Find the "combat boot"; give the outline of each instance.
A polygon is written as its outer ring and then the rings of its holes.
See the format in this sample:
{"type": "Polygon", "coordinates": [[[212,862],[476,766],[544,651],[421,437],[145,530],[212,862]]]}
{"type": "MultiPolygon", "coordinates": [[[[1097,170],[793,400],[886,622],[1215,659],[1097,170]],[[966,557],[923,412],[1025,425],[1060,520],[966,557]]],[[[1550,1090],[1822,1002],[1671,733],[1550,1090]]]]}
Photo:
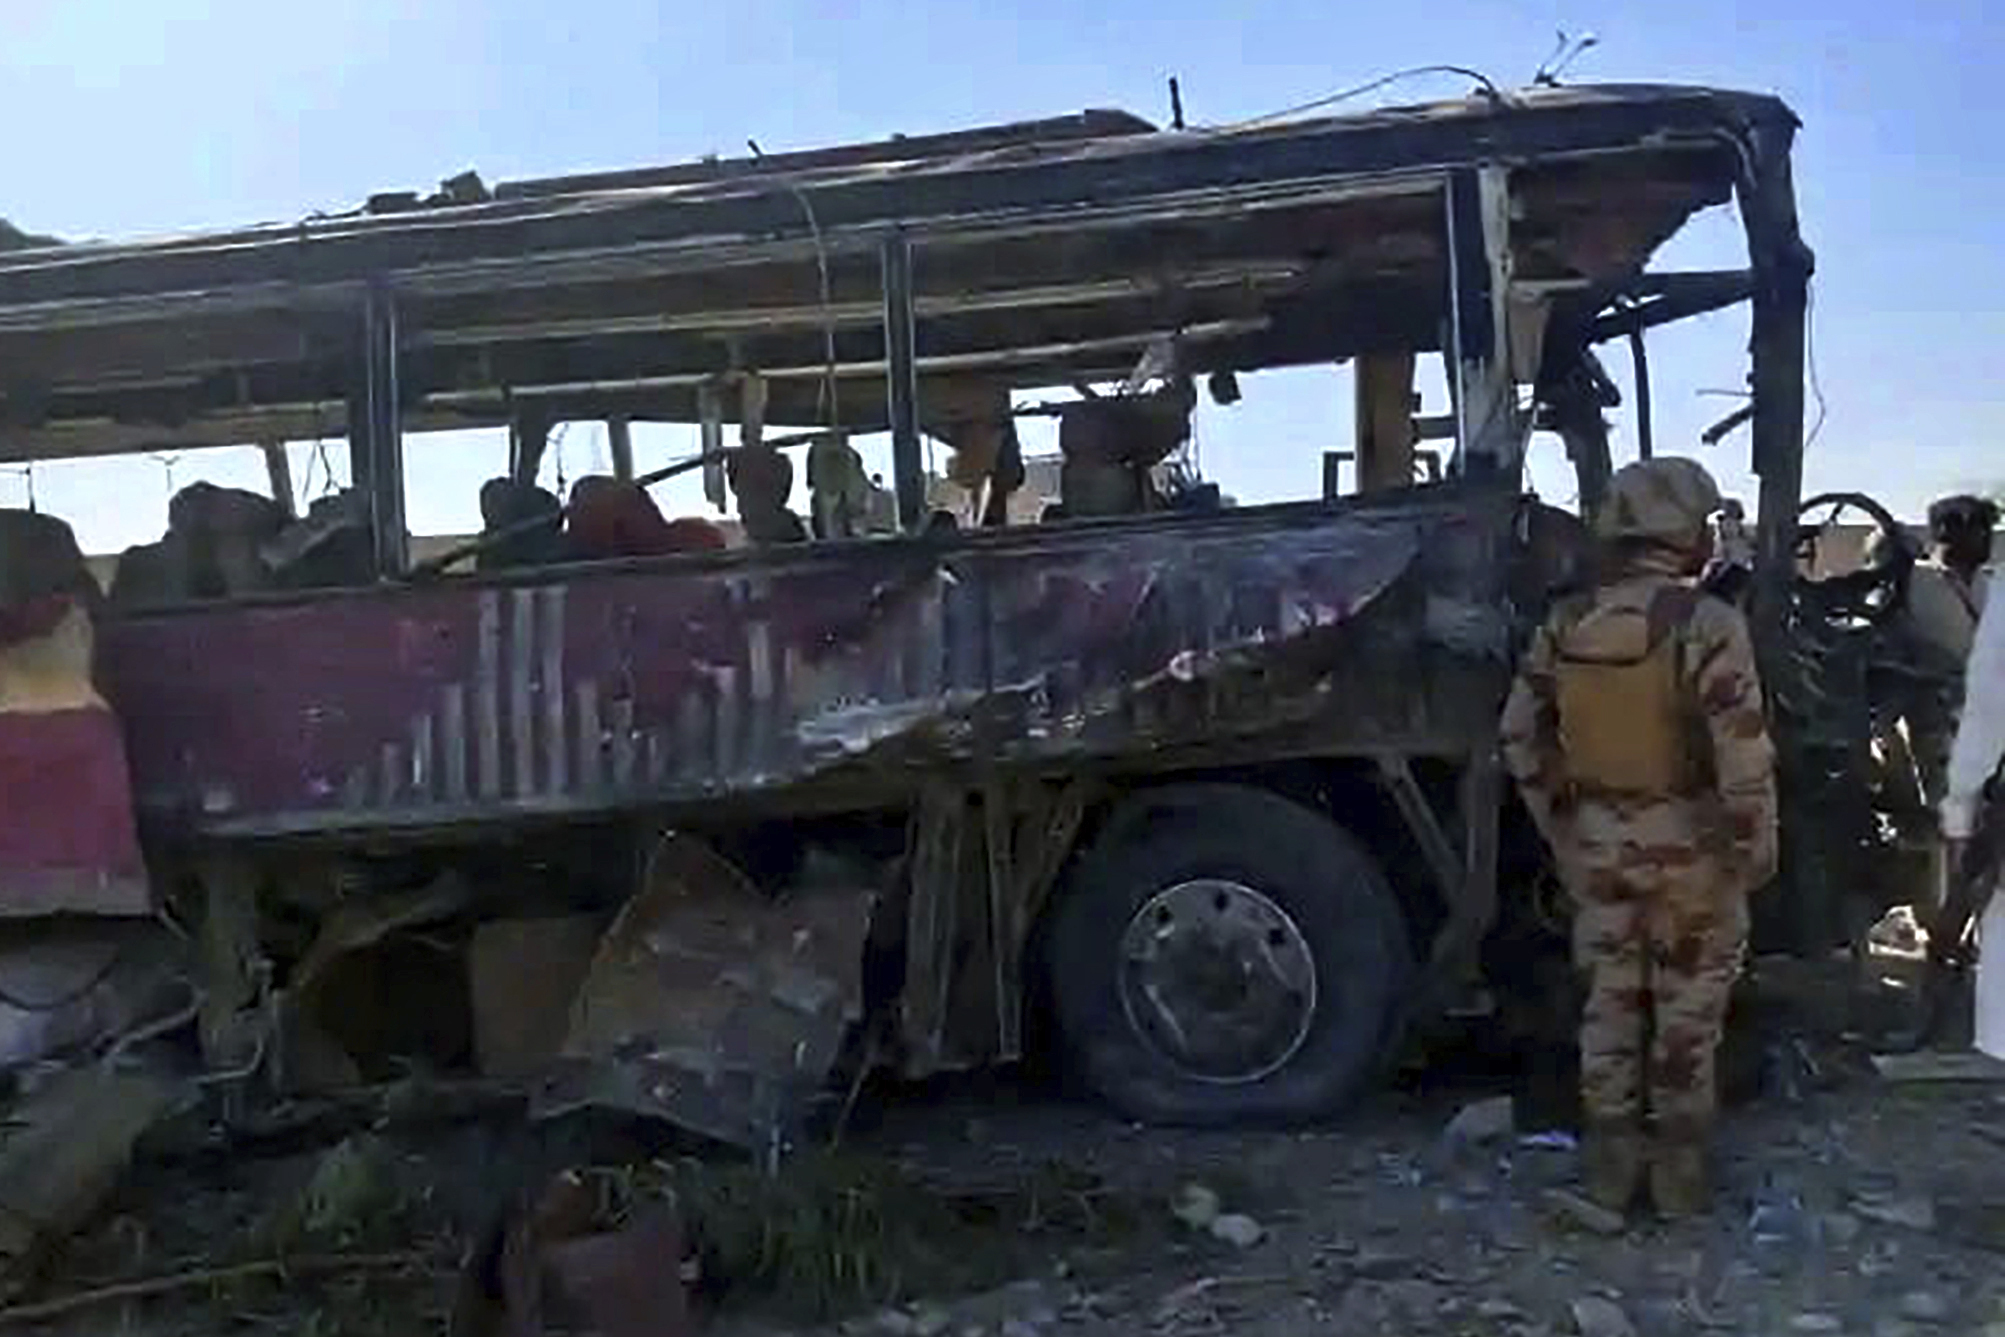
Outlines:
{"type": "Polygon", "coordinates": [[[1669,1221],[1704,1214],[1712,1205],[1707,1140],[1701,1136],[1660,1136],[1652,1148],[1649,1170],[1650,1196],[1659,1216],[1669,1221]]]}
{"type": "Polygon", "coordinates": [[[1615,1212],[1627,1214],[1636,1197],[1644,1174],[1643,1140],[1637,1129],[1620,1126],[1591,1126],[1586,1130],[1581,1147],[1583,1190],[1594,1203],[1615,1212]]]}

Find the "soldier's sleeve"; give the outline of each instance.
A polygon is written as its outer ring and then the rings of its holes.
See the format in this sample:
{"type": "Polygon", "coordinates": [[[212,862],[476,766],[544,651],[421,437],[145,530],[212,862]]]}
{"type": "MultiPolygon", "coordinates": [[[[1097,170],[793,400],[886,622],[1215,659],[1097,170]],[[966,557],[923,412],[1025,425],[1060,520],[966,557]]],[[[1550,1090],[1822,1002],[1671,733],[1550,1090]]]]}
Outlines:
{"type": "Polygon", "coordinates": [[[1696,611],[1690,630],[1694,684],[1711,745],[1725,856],[1747,890],[1757,888],[1773,878],[1777,865],[1778,817],[1774,751],[1765,716],[1761,686],[1748,625],[1737,609],[1709,600],[1696,611]]]}
{"type": "Polygon", "coordinates": [[[1553,669],[1555,654],[1549,625],[1539,629],[1521,663],[1500,722],[1500,743],[1505,767],[1515,781],[1534,822],[1550,844],[1555,841],[1555,808],[1563,787],[1564,776],[1559,749],[1556,689],[1553,669]]]}

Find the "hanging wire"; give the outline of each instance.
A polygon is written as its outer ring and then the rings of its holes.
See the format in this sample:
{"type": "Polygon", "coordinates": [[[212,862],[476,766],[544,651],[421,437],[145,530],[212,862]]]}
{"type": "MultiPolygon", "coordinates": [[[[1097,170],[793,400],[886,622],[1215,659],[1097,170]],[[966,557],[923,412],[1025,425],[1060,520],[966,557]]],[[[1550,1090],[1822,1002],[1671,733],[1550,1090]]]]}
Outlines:
{"type": "Polygon", "coordinates": [[[1434,74],[1452,74],[1473,79],[1483,87],[1492,101],[1500,104],[1507,100],[1499,86],[1488,76],[1472,68],[1449,64],[1431,64],[1402,69],[1327,96],[1217,128],[1223,133],[1260,127],[1337,105],[1407,79],[1434,74]]]}
{"type": "Polygon", "coordinates": [[[312,450],[296,488],[299,501],[316,500],[337,491],[333,465],[326,436],[323,405],[316,400],[313,406],[313,441],[312,450]],[[320,474],[320,493],[314,492],[314,479],[316,465],[320,474]]]}
{"type": "MultiPolygon", "coordinates": [[[[796,182],[783,178],[773,182],[787,191],[801,207],[811,232],[815,247],[823,325],[826,365],[824,382],[818,394],[817,416],[825,414],[828,427],[840,430],[841,424],[838,391],[836,333],[828,255],[824,236],[811,200],[796,182]]],[[[764,155],[756,141],[748,138],[746,142],[755,159],[763,159],[764,155]]]]}
{"type": "Polygon", "coordinates": [[[1806,284],[1805,326],[1806,364],[1809,385],[1817,410],[1816,417],[1805,438],[1803,450],[1808,451],[1818,438],[1828,418],[1828,403],[1822,389],[1816,353],[1815,331],[1816,327],[1815,287],[1814,280],[1806,284]]]}

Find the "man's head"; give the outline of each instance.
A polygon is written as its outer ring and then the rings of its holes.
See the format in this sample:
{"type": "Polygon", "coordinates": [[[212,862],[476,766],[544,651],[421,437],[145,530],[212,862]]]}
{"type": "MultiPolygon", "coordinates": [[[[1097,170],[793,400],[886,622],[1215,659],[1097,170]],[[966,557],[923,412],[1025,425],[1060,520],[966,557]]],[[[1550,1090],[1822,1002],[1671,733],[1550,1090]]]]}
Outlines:
{"type": "Polygon", "coordinates": [[[738,500],[741,517],[772,514],[786,508],[793,487],[794,471],[791,461],[777,449],[760,447],[733,451],[726,460],[727,481],[738,500]]]}
{"type": "Polygon", "coordinates": [[[1693,572],[1704,566],[1712,548],[1711,517],[1721,510],[1722,496],[1710,473],[1695,461],[1674,456],[1635,462],[1616,472],[1594,520],[1595,534],[1603,541],[1624,547],[1645,547],[1676,553],[1693,572]]]}
{"type": "Polygon", "coordinates": [[[1940,559],[1949,567],[1972,572],[1989,562],[1992,553],[1994,533],[1999,521],[1999,509],[1993,502],[1980,497],[1964,495],[1942,498],[1929,507],[1928,524],[1932,545],[1940,559]]]}

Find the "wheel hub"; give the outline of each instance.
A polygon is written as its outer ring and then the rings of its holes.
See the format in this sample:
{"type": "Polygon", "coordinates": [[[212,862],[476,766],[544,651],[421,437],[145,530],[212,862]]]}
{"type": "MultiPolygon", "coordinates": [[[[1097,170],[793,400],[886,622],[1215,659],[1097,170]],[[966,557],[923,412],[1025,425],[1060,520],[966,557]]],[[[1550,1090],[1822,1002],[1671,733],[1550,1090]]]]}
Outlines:
{"type": "Polygon", "coordinates": [[[1302,931],[1280,906],[1259,891],[1228,879],[1198,879],[1172,886],[1151,897],[1131,919],[1123,935],[1117,972],[1119,992],[1129,1023],[1148,1047],[1188,1077],[1221,1085],[1257,1081],[1289,1062],[1307,1037],[1317,1004],[1315,961],[1302,931]]]}

